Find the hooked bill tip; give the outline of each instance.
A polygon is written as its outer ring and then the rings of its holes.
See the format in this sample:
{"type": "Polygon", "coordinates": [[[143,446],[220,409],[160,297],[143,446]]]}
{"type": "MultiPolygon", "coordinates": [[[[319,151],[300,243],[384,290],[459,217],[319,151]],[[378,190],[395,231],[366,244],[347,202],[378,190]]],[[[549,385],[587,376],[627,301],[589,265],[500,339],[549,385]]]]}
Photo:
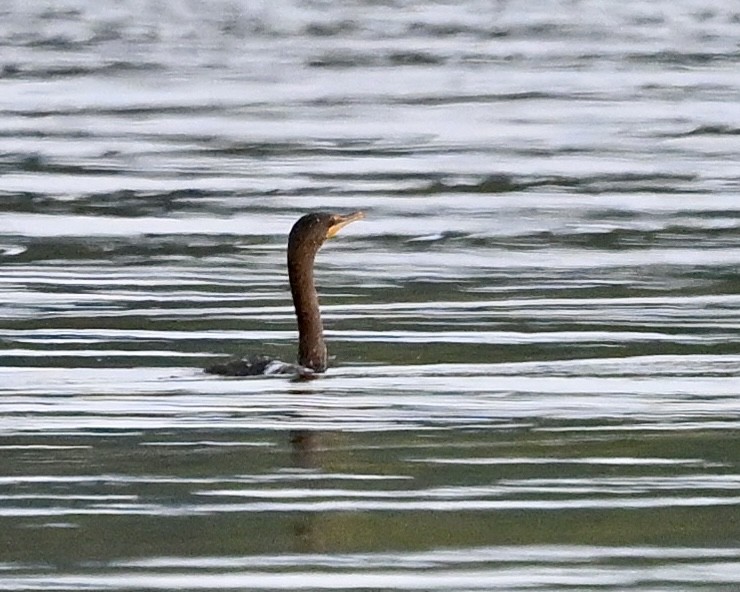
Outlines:
{"type": "Polygon", "coordinates": [[[356,212],[349,214],[345,216],[338,216],[338,220],[334,225],[330,226],[327,232],[327,238],[330,238],[334,236],[343,228],[349,224],[353,222],[364,218],[366,214],[362,211],[356,211],[356,212]]]}

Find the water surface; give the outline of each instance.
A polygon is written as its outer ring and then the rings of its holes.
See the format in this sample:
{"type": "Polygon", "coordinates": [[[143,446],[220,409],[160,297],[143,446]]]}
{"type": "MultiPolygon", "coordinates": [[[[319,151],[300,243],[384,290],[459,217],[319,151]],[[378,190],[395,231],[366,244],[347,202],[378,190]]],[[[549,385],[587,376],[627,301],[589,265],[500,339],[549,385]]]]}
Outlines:
{"type": "Polygon", "coordinates": [[[532,7],[510,2],[158,2],[70,2],[60,5],[0,5],[0,347],[0,525],[0,590],[295,590],[736,590],[740,584],[740,401],[740,258],[738,12],[725,2],[544,2],[532,7]],[[319,380],[300,384],[281,378],[225,379],[199,370],[219,357],[252,352],[293,360],[297,338],[285,271],[285,242],[290,225],[306,210],[363,210],[368,215],[323,248],[316,265],[333,368],[319,380]]]}

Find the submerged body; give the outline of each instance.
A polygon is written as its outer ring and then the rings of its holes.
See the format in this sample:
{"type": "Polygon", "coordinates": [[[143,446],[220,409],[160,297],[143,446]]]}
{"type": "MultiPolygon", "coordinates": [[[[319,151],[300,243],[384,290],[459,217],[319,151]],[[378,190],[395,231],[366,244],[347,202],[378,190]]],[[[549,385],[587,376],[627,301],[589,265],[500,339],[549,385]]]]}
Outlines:
{"type": "Polygon", "coordinates": [[[332,237],[347,224],[364,217],[362,211],[346,215],[318,212],[304,215],[292,227],[289,237],[287,255],[287,264],[292,297],[295,311],[299,335],[298,364],[288,364],[262,356],[253,356],[215,364],[205,369],[206,373],[230,376],[239,376],[281,374],[291,374],[303,377],[310,377],[327,369],[328,356],[323,334],[323,327],[314,279],[314,263],[316,254],[327,238],[332,237]]]}

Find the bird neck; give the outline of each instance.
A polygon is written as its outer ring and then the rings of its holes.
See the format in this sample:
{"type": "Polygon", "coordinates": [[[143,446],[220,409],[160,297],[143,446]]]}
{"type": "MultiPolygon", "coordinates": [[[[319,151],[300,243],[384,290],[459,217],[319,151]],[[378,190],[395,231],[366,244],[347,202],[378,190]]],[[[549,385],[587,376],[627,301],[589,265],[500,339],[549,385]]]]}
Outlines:
{"type": "Polygon", "coordinates": [[[293,253],[288,256],[288,267],[291,291],[296,315],[299,334],[299,347],[298,364],[318,372],[323,372],[327,365],[327,352],[323,336],[323,326],[320,313],[318,296],[315,287],[313,269],[315,253],[297,255],[293,253]]]}

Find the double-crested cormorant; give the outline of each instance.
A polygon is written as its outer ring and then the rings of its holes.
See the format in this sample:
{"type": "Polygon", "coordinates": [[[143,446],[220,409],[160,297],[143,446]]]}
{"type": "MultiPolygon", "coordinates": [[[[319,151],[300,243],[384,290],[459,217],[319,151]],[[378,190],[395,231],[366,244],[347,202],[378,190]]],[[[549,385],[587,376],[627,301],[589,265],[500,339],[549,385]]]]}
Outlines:
{"type": "Polygon", "coordinates": [[[319,303],[314,281],[314,262],[316,254],[327,238],[333,237],[345,226],[364,217],[364,212],[357,212],[347,215],[322,212],[305,214],[295,223],[290,232],[287,253],[287,261],[290,285],[296,315],[299,334],[298,365],[288,364],[263,356],[256,356],[215,364],[205,369],[206,373],[230,376],[243,376],[265,374],[296,374],[305,377],[324,372],[327,367],[327,349],[324,341],[322,320],[320,314],[319,303]]]}

